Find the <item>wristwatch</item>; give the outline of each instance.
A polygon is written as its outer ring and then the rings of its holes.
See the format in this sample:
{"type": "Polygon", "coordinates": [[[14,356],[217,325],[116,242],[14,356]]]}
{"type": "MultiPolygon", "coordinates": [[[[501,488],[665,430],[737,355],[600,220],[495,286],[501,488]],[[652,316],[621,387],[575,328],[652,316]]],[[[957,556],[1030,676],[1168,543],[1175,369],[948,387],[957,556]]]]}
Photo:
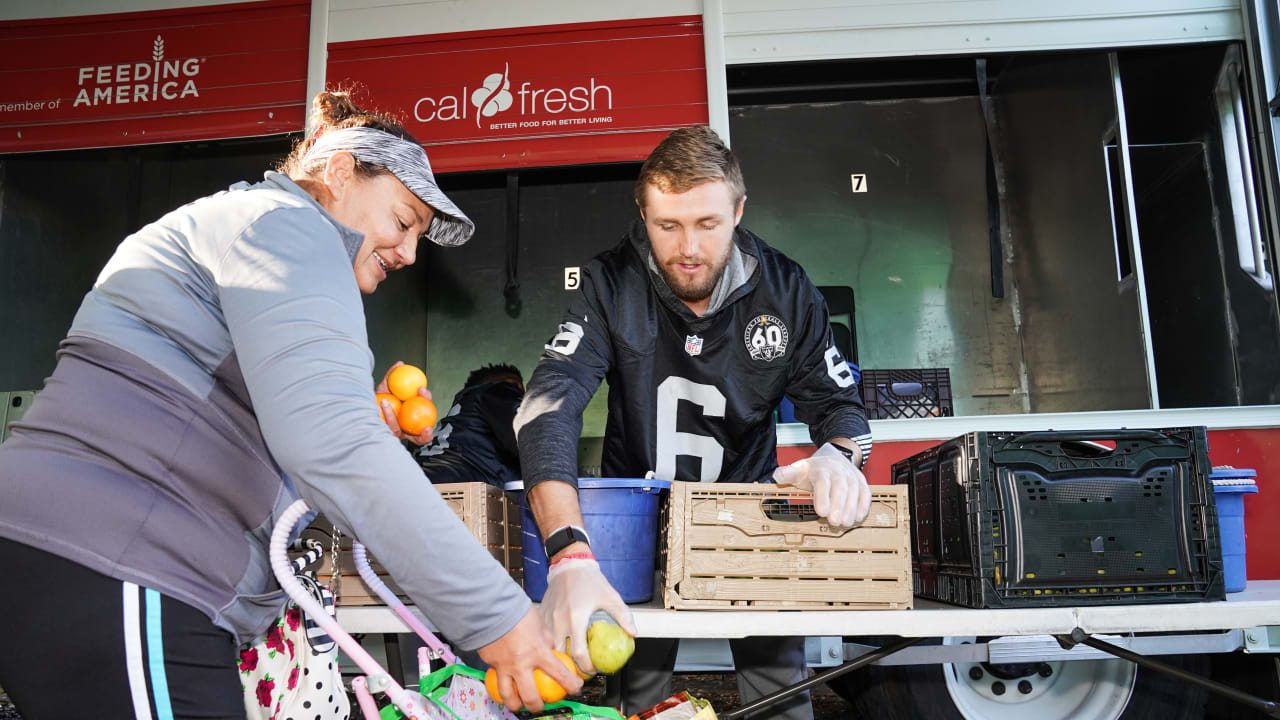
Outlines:
{"type": "Polygon", "coordinates": [[[590,545],[590,539],[585,529],[575,526],[569,525],[556,530],[549,535],[544,542],[544,549],[548,560],[558,553],[576,542],[582,542],[590,545]]]}
{"type": "MultiPolygon", "coordinates": [[[[842,445],[834,443],[829,444],[841,453],[852,463],[854,462],[854,451],[842,445]]],[[[854,467],[857,467],[856,462],[854,467]]]]}

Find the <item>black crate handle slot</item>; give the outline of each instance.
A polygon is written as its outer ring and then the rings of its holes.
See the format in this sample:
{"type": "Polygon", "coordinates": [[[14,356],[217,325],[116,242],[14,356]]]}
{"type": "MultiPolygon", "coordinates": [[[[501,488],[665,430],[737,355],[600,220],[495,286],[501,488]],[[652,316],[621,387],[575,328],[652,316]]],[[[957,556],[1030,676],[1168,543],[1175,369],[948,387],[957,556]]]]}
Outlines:
{"type": "Polygon", "coordinates": [[[1163,443],[1171,443],[1170,437],[1158,432],[1149,430],[1080,430],[1076,431],[1040,431],[1024,433],[1011,439],[1009,443],[1054,442],[1076,442],[1104,440],[1118,441],[1131,440],[1139,440],[1163,443]]]}
{"type": "Polygon", "coordinates": [[[791,503],[784,499],[768,499],[761,501],[761,509],[763,514],[772,521],[785,522],[812,522],[822,519],[816,512],[813,503],[791,503]]]}
{"type": "Polygon", "coordinates": [[[919,382],[894,382],[889,385],[888,390],[893,396],[900,397],[918,397],[924,393],[924,384],[919,382]]]}

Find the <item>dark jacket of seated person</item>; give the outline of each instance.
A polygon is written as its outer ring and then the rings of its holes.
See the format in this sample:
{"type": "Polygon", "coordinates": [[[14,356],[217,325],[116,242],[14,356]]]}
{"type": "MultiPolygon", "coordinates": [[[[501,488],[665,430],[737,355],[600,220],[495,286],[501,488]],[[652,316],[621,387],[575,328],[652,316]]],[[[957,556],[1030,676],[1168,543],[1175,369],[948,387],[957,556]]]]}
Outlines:
{"type": "Polygon", "coordinates": [[[462,390],[456,394],[448,412],[438,423],[432,441],[418,450],[416,456],[428,479],[434,484],[462,482],[485,482],[500,488],[507,482],[520,480],[519,459],[512,422],[525,393],[520,371],[512,365],[494,364],[475,369],[469,376],[462,390]]]}

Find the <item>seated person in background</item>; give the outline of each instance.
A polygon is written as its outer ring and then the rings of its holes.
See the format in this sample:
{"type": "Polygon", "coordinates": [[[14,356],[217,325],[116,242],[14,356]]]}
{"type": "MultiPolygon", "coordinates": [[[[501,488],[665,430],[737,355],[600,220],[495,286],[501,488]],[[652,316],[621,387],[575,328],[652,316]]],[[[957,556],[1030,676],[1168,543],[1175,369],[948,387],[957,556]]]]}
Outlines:
{"type": "MultiPolygon", "coordinates": [[[[520,480],[519,461],[512,421],[524,396],[523,376],[516,367],[506,364],[491,364],[472,370],[461,391],[455,395],[448,413],[438,422],[429,442],[415,450],[414,454],[431,484],[484,481],[501,489],[507,482],[520,480]]],[[[414,634],[400,633],[398,641],[401,666],[405,682],[412,683],[417,678],[412,669],[417,668],[417,650],[426,644],[414,634]]],[[[453,646],[454,650],[463,662],[472,667],[487,669],[488,665],[478,654],[453,646]]],[[[412,442],[421,444],[417,438],[405,436],[412,442]]]]}
{"type": "Polygon", "coordinates": [[[463,482],[486,482],[502,489],[505,483],[520,479],[519,459],[513,427],[513,420],[523,398],[524,390],[522,375],[515,366],[504,364],[493,364],[480,367],[470,373],[462,390],[457,393],[447,414],[439,421],[431,442],[418,449],[415,454],[428,478],[433,484],[463,482]]]}

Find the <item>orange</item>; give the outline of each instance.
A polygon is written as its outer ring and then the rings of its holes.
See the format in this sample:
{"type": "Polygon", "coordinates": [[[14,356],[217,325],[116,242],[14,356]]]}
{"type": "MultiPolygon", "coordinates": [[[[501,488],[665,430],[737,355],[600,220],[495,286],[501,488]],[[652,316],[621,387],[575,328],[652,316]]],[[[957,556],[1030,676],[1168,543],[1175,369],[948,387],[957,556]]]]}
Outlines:
{"type": "Polygon", "coordinates": [[[427,379],[422,370],[414,366],[406,364],[397,367],[390,372],[386,378],[389,391],[402,401],[418,396],[418,389],[427,387],[427,379]]]}
{"type": "MultiPolygon", "coordinates": [[[[535,669],[533,673],[536,687],[544,703],[555,703],[564,699],[568,692],[556,681],[540,669],[535,669]]],[[[497,702],[502,703],[497,684],[496,672],[491,668],[485,673],[485,684],[489,694],[497,702]]],[[[560,651],[552,651],[574,674],[581,674],[571,657],[560,651]]]]}
{"type": "Polygon", "coordinates": [[[485,672],[485,685],[490,697],[497,702],[502,702],[497,682],[496,671],[491,667],[485,672]]]}
{"type": "Polygon", "coordinates": [[[397,412],[397,419],[402,431],[410,435],[419,435],[426,429],[434,426],[437,419],[437,410],[433,402],[429,399],[415,395],[404,401],[397,412]]]}
{"type": "MultiPolygon", "coordinates": [[[[399,398],[389,393],[376,393],[376,403],[379,408],[380,414],[382,414],[382,401],[387,400],[391,405],[393,413],[398,414],[402,404],[399,398]]],[[[383,414],[383,421],[386,422],[386,418],[383,414]]]]}

